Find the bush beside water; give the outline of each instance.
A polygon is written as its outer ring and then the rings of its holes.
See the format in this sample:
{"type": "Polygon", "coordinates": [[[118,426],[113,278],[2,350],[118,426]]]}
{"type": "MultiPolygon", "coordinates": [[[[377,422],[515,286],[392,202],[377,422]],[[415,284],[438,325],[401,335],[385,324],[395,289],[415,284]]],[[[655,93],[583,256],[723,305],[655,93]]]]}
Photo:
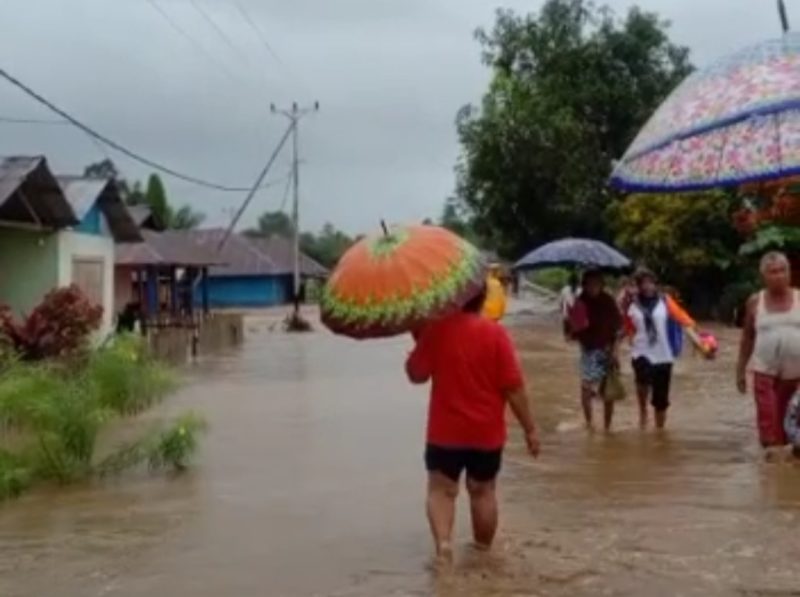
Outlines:
{"type": "Polygon", "coordinates": [[[134,441],[122,444],[100,460],[97,451],[97,439],[101,432],[117,422],[144,412],[161,402],[176,386],[175,376],[167,367],[150,356],[142,339],[134,336],[122,336],[98,350],[72,356],[69,360],[24,361],[13,356],[7,357],[0,366],[0,499],[15,497],[36,483],[47,482],[66,484],[114,474],[139,466],[146,466],[153,470],[184,470],[197,448],[199,435],[205,428],[204,421],[191,413],[172,422],[153,426],[134,441]]]}

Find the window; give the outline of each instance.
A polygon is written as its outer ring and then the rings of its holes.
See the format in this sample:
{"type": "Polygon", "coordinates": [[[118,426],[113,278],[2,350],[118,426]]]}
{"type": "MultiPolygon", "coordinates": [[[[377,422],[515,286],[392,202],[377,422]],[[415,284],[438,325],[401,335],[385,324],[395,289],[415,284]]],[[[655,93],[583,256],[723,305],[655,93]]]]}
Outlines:
{"type": "Polygon", "coordinates": [[[102,259],[80,258],[74,258],[72,264],[72,282],[80,288],[92,303],[99,306],[104,306],[103,296],[104,278],[104,262],[102,259]]]}

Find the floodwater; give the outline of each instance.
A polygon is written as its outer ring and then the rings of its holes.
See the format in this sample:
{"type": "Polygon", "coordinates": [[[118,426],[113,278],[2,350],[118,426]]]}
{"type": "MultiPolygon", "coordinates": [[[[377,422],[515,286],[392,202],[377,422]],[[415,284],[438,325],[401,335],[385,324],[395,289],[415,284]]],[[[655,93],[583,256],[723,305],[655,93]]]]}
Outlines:
{"type": "Polygon", "coordinates": [[[423,512],[424,471],[422,461],[425,393],[404,382],[401,364],[409,345],[407,338],[359,344],[320,333],[289,337],[252,322],[244,349],[204,359],[189,370],[186,388],[169,403],[168,410],[194,409],[206,415],[211,427],[194,470],[178,477],[135,475],[110,483],[35,492],[0,507],[0,597],[184,597],[450,595],[459,597],[513,595],[724,595],[767,596],[800,595],[800,467],[762,464],[754,433],[752,403],[731,389],[735,333],[723,330],[721,357],[711,364],[686,354],[678,367],[669,432],[639,432],[632,399],[619,407],[616,433],[588,435],[580,426],[572,348],[565,345],[554,323],[519,318],[514,328],[543,430],[543,454],[538,462],[526,457],[513,424],[502,479],[501,533],[493,555],[470,552],[465,503],[460,501],[457,557],[453,571],[435,574],[430,567],[430,544],[423,512]]]}

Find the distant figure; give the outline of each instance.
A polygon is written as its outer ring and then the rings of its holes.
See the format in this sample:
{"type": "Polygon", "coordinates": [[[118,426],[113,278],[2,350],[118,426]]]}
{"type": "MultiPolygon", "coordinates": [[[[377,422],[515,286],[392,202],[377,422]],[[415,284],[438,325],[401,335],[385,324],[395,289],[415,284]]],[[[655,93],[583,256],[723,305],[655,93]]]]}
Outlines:
{"type": "Polygon", "coordinates": [[[580,366],[581,382],[581,400],[587,429],[593,429],[593,400],[599,398],[604,402],[604,424],[606,431],[611,428],[614,411],[614,403],[604,395],[604,386],[612,369],[619,366],[617,351],[618,342],[621,336],[622,318],[614,298],[606,291],[604,277],[600,271],[590,271],[583,274],[582,288],[570,312],[570,330],[581,346],[580,366]]]}
{"type": "Polygon", "coordinates": [[[736,373],[736,384],[741,393],[746,393],[748,364],[753,373],[753,389],[755,396],[760,442],[771,457],[770,449],[787,445],[787,440],[784,423],[789,402],[800,384],[800,293],[791,287],[791,273],[789,261],[783,253],[771,252],[762,257],[760,268],[765,290],[753,295],[748,302],[736,373]]]}
{"type": "Polygon", "coordinates": [[[407,360],[406,369],[410,381],[419,384],[431,382],[425,458],[428,477],[427,512],[438,558],[445,561],[452,557],[451,540],[455,517],[455,504],[462,472],[466,469],[466,486],[470,497],[473,534],[477,548],[489,549],[497,531],[498,509],[495,487],[506,439],[506,404],[510,407],[522,427],[528,450],[535,458],[539,452],[539,441],[522,373],[511,339],[503,327],[480,315],[486,296],[484,291],[460,312],[430,324],[415,336],[418,342],[407,360]]]}
{"type": "Polygon", "coordinates": [[[486,297],[482,312],[484,316],[494,321],[499,321],[504,317],[506,310],[506,295],[504,286],[501,279],[501,269],[499,265],[492,265],[489,270],[486,285],[486,297]]]}
{"type": "Polygon", "coordinates": [[[118,334],[131,333],[135,331],[140,315],[140,310],[139,303],[130,300],[125,306],[123,310],[119,314],[117,320],[117,325],[116,330],[118,334]]]}
{"type": "Polygon", "coordinates": [[[565,339],[571,340],[571,334],[569,320],[570,312],[579,293],[578,282],[578,276],[573,271],[568,278],[568,283],[561,289],[559,297],[559,303],[562,316],[562,328],[565,339]]]}

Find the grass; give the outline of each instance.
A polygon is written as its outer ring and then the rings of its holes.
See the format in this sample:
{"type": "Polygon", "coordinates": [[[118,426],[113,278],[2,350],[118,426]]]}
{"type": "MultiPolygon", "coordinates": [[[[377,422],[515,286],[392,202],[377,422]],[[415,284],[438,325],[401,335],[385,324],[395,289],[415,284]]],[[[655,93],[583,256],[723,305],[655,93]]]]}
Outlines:
{"type": "Polygon", "coordinates": [[[48,481],[63,484],[114,474],[147,463],[151,469],[185,469],[198,446],[199,436],[206,427],[197,415],[186,415],[171,423],[153,427],[134,441],[120,446],[101,461],[97,461],[97,440],[100,433],[110,425],[148,410],[164,399],[177,386],[173,372],[148,354],[140,338],[121,337],[111,344],[94,352],[77,364],[50,362],[31,363],[10,359],[0,369],[0,499],[14,497],[32,485],[48,481]]]}

